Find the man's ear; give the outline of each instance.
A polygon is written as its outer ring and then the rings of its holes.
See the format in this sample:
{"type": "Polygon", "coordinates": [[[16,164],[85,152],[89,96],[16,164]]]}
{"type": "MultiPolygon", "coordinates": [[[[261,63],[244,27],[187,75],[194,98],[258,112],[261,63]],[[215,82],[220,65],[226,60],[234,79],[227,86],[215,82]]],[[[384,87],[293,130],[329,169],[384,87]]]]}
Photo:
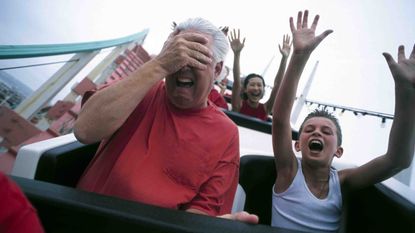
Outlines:
{"type": "Polygon", "coordinates": [[[340,146],[339,146],[336,151],[334,155],[335,157],[340,158],[342,156],[343,152],[343,148],[340,146]]]}
{"type": "Polygon", "coordinates": [[[300,149],[300,144],[298,140],[296,141],[295,142],[294,147],[296,151],[297,152],[298,152],[302,149],[300,149]]]}
{"type": "Polygon", "coordinates": [[[215,68],[215,81],[216,79],[221,73],[223,66],[223,61],[216,63],[215,68]]]}

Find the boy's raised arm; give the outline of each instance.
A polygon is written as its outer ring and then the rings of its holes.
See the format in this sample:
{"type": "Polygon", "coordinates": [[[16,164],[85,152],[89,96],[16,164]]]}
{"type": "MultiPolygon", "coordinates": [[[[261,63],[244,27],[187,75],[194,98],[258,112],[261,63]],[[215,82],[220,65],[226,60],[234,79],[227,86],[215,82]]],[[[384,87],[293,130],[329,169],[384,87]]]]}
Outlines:
{"type": "Polygon", "coordinates": [[[415,45],[408,59],[405,57],[404,46],[400,45],[398,51],[398,62],[395,61],[389,53],[383,53],[393,77],[395,85],[395,107],[394,120],[390,131],[388,147],[386,154],[376,158],[364,165],[355,169],[345,170],[343,176],[340,172],[340,176],[348,187],[353,189],[362,187],[382,181],[394,175],[403,169],[409,167],[413,158],[415,145],[415,45]]]}
{"type": "Polygon", "coordinates": [[[315,32],[318,22],[320,16],[316,15],[310,28],[308,25],[308,11],[306,10],[303,15],[301,11],[298,13],[296,26],[294,25],[294,21],[292,17],[290,19],[290,26],[293,36],[293,53],[286,72],[274,103],[273,114],[273,145],[274,155],[276,158],[276,165],[279,174],[284,173],[284,175],[278,176],[278,178],[287,180],[279,184],[283,186],[290,183],[295,174],[297,164],[295,162],[295,156],[292,145],[290,118],[291,112],[295,98],[299,80],[307,61],[312,52],[325,37],[332,33],[332,30],[327,30],[318,36],[315,36],[315,32]]]}

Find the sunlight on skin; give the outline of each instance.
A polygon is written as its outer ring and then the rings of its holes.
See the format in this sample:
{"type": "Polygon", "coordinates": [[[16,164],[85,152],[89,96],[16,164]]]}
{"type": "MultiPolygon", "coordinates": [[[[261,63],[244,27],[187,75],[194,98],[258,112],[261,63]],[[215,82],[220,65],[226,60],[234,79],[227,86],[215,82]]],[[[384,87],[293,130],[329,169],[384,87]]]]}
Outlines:
{"type": "Polygon", "coordinates": [[[238,212],[233,214],[227,214],[219,216],[218,217],[226,219],[235,220],[247,223],[254,224],[258,224],[259,219],[257,215],[246,213],[248,212],[243,211],[242,212],[238,212]]]}

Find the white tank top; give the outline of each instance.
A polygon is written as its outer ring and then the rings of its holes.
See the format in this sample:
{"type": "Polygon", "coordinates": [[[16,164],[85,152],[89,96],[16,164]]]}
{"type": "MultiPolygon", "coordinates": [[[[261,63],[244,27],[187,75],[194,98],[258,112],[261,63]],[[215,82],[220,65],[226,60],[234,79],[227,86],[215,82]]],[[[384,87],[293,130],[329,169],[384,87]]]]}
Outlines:
{"type": "Polygon", "coordinates": [[[342,198],[339,180],[337,172],[334,168],[330,167],[329,188],[329,193],[325,199],[319,199],[312,194],[305,181],[301,166],[301,161],[297,158],[298,166],[298,170],[292,183],[287,190],[281,193],[275,193],[273,186],[272,209],[272,215],[271,226],[280,227],[284,228],[309,232],[335,232],[339,230],[341,217],[342,202],[342,198]]]}

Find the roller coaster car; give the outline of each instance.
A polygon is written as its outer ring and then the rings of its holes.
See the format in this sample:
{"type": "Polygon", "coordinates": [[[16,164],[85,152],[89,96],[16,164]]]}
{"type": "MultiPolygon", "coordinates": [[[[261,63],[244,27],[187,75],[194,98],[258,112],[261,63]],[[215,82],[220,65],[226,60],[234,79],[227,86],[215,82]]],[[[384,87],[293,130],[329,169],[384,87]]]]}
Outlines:
{"type": "MultiPolygon", "coordinates": [[[[258,215],[260,219],[260,224],[256,225],[173,210],[82,191],[74,188],[81,175],[96,151],[98,144],[86,145],[79,143],[72,134],[63,136],[39,142],[22,147],[19,151],[11,176],[21,187],[36,208],[47,232],[232,232],[262,232],[298,232],[279,228],[270,227],[272,186],[277,175],[273,157],[261,155],[245,155],[241,157],[239,186],[235,198],[233,212],[244,210],[258,215]]],[[[353,193],[344,204],[345,208],[341,232],[415,232],[415,192],[394,179],[383,182],[353,193]]],[[[240,127],[246,127],[264,132],[270,132],[270,124],[258,122],[238,114],[226,112],[240,127]]],[[[297,135],[293,131],[293,139],[297,135]]]]}

